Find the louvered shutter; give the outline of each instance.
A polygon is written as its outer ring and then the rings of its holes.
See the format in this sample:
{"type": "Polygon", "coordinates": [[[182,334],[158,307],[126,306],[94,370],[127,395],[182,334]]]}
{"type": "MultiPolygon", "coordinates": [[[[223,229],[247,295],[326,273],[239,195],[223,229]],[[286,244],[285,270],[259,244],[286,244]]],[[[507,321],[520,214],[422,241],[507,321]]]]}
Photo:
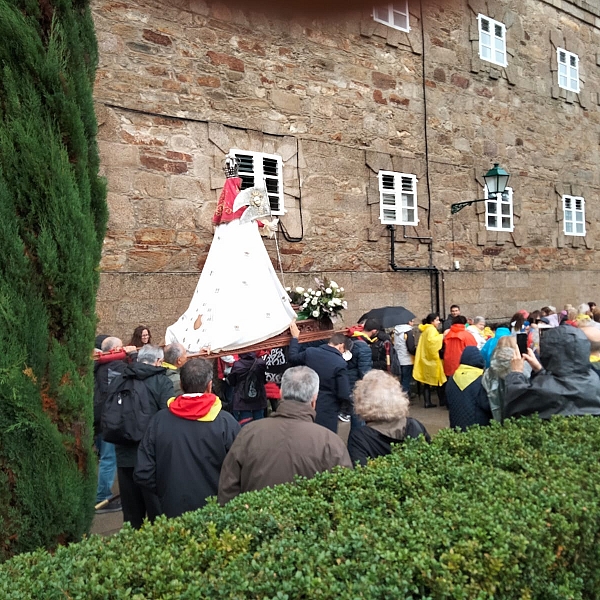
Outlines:
{"type": "Polygon", "coordinates": [[[281,156],[233,149],[231,151],[240,161],[238,173],[242,181],[241,189],[246,189],[251,187],[266,188],[270,203],[272,215],[284,215],[283,175],[282,160],[281,156]]]}

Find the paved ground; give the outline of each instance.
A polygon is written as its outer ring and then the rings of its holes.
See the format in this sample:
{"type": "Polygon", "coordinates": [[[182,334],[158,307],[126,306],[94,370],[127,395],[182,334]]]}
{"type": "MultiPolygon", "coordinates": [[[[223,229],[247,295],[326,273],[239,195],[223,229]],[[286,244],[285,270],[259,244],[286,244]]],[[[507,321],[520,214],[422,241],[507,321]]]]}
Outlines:
{"type": "MultiPolygon", "coordinates": [[[[424,424],[429,433],[433,436],[441,429],[449,426],[448,415],[448,411],[444,408],[437,407],[424,410],[422,401],[416,401],[410,405],[410,416],[417,419],[424,424]]],[[[122,516],[122,512],[116,512],[96,515],[92,526],[91,533],[95,533],[107,536],[118,532],[123,523],[122,516]]],[[[349,424],[340,423],[339,434],[346,442],[349,434],[349,424]]]]}

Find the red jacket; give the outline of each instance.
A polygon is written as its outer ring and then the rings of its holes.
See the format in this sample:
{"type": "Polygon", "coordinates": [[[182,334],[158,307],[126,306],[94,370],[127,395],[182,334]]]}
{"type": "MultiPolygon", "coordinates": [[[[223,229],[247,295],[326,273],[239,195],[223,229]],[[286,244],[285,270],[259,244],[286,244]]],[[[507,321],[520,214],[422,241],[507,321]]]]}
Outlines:
{"type": "Polygon", "coordinates": [[[452,376],[457,369],[460,363],[460,359],[463,351],[467,346],[477,346],[475,339],[471,333],[466,330],[465,325],[461,324],[453,324],[449,332],[444,339],[444,372],[447,377],[452,376]]]}

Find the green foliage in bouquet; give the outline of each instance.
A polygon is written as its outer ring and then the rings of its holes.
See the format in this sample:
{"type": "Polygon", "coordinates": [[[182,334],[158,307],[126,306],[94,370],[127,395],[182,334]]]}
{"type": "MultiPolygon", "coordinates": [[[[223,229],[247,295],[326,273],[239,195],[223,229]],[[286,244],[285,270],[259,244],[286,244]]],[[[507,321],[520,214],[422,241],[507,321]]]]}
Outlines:
{"type": "Polygon", "coordinates": [[[204,509],[170,520],[163,518],[138,532],[128,528],[107,540],[96,536],[52,553],[42,551],[16,557],[0,567],[0,597],[6,600],[33,598],[37,600],[165,599],[314,599],[325,600],[384,599],[545,600],[590,600],[600,598],[600,468],[596,454],[600,441],[600,420],[596,417],[556,418],[546,423],[534,417],[485,427],[474,427],[463,434],[445,429],[429,445],[421,438],[396,447],[392,455],[372,461],[365,468],[341,469],[314,478],[242,495],[221,509],[213,500],[204,509]]]}
{"type": "Polygon", "coordinates": [[[308,288],[306,291],[303,287],[285,288],[293,304],[300,306],[300,310],[298,314],[298,320],[304,320],[309,318],[322,319],[328,317],[335,323],[338,317],[341,316],[341,311],[347,308],[347,303],[344,299],[344,288],[337,285],[337,283],[326,278],[323,279],[315,278],[315,288],[308,288]]]}
{"type": "Polygon", "coordinates": [[[99,159],[95,139],[97,127],[92,97],[97,51],[91,15],[84,0],[0,0],[0,291],[0,560],[19,552],[79,539],[88,529],[92,519],[96,474],[91,431],[93,374],[90,357],[95,333],[95,298],[98,282],[98,268],[106,220],[105,187],[98,175],[99,159]]]}

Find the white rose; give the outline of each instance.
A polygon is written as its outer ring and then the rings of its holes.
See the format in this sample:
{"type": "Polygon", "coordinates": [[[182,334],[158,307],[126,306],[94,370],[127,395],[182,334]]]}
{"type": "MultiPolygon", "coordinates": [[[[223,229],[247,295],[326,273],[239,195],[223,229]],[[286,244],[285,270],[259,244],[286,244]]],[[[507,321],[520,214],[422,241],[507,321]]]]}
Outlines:
{"type": "Polygon", "coordinates": [[[300,287],[296,287],[296,288],[295,292],[301,294],[305,292],[304,288],[300,287]]]}
{"type": "Polygon", "coordinates": [[[319,316],[319,312],[320,311],[316,310],[312,312],[312,316],[316,318],[317,317],[319,316]]]}
{"type": "Polygon", "coordinates": [[[334,306],[334,302],[332,301],[330,301],[326,304],[330,307],[333,307],[334,306]]]}
{"type": "Polygon", "coordinates": [[[335,289],[339,287],[337,283],[333,281],[330,282],[330,287],[335,289]]]}
{"type": "Polygon", "coordinates": [[[285,291],[290,292],[291,290],[291,288],[289,287],[285,287],[285,291]]]}
{"type": "Polygon", "coordinates": [[[339,289],[340,292],[344,292],[344,288],[342,287],[340,288],[339,289]]]}
{"type": "Polygon", "coordinates": [[[342,307],[345,309],[347,309],[347,302],[345,301],[342,302],[342,307]]]}
{"type": "Polygon", "coordinates": [[[334,305],[338,306],[342,303],[340,299],[338,298],[334,298],[332,301],[334,305]]]}
{"type": "Polygon", "coordinates": [[[312,305],[317,305],[318,301],[316,298],[313,298],[311,302],[312,305]]]}
{"type": "Polygon", "coordinates": [[[308,293],[313,293],[313,292],[312,288],[308,288],[308,293]]]}
{"type": "Polygon", "coordinates": [[[330,294],[332,293],[332,289],[330,288],[326,288],[325,292],[327,293],[325,294],[330,294]]]}
{"type": "Polygon", "coordinates": [[[318,297],[322,296],[321,295],[321,291],[317,291],[315,295],[318,297]]]}
{"type": "Polygon", "coordinates": [[[303,294],[305,295],[303,296],[308,298],[309,296],[310,295],[306,292],[303,294]]]}

